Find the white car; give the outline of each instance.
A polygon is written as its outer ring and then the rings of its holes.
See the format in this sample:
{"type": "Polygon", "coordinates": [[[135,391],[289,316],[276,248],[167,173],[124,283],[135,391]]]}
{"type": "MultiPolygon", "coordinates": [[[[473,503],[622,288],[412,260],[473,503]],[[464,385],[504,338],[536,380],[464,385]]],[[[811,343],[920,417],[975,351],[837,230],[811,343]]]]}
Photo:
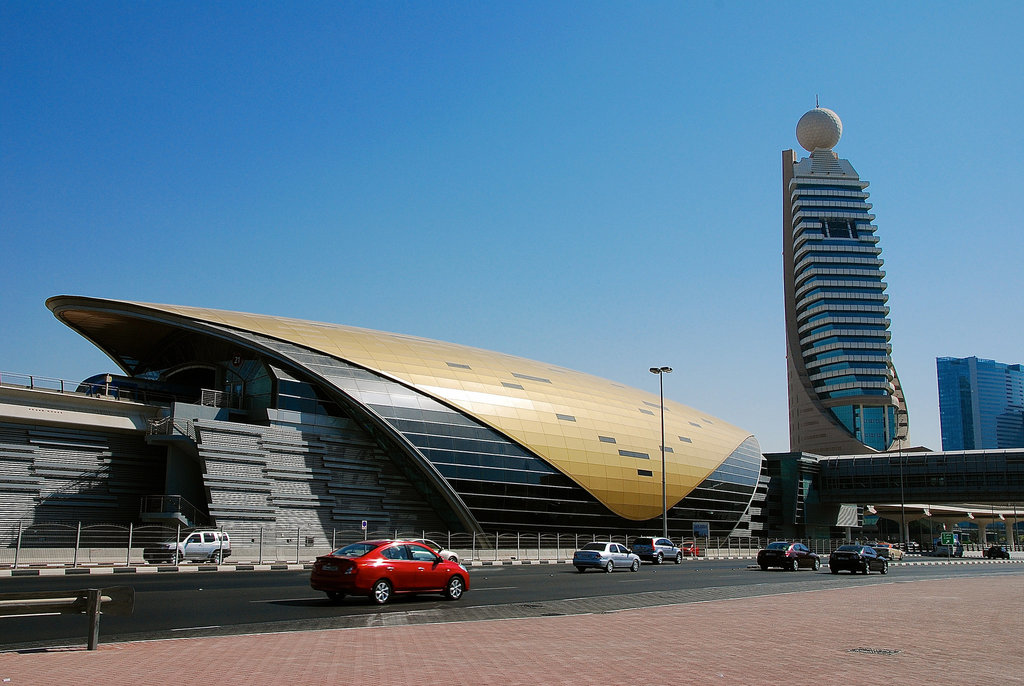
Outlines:
{"type": "Polygon", "coordinates": [[[419,539],[413,539],[413,541],[423,544],[435,551],[439,556],[446,560],[459,564],[460,562],[458,555],[456,552],[447,549],[430,539],[421,538],[419,539]]]}
{"type": "Polygon", "coordinates": [[[231,553],[231,547],[229,535],[225,532],[214,530],[205,530],[191,532],[180,542],[170,542],[144,547],[143,556],[147,562],[183,562],[188,560],[199,561],[223,562],[231,553]]]}

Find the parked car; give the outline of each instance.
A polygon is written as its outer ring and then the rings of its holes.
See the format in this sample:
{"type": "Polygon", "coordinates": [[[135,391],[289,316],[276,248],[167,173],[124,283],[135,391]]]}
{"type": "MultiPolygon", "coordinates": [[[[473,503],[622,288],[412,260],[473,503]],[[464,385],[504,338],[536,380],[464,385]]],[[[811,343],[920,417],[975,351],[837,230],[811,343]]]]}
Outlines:
{"type": "Polygon", "coordinates": [[[323,591],[331,600],[340,601],[347,595],[365,595],[378,604],[385,604],[396,594],[440,593],[449,600],[459,600],[470,587],[469,574],[460,564],[444,559],[428,546],[414,541],[392,540],[373,540],[359,542],[342,547],[329,554],[316,557],[309,582],[314,590],[323,591]]]}
{"type": "Polygon", "coordinates": [[[815,571],[819,569],[821,564],[820,557],[815,553],[809,550],[804,544],[795,542],[777,541],[769,544],[766,548],[759,551],[756,560],[762,571],[766,571],[771,567],[780,567],[786,570],[796,571],[801,568],[809,568],[815,571]]]}
{"type": "Polygon", "coordinates": [[[984,558],[993,559],[1010,559],[1010,554],[1006,547],[1004,546],[993,545],[986,549],[983,554],[984,558]]]}
{"type": "Polygon", "coordinates": [[[662,537],[637,537],[630,548],[640,559],[660,564],[666,559],[672,559],[679,565],[685,552],[673,543],[670,539],[662,537]]]}
{"type": "Polygon", "coordinates": [[[840,545],[830,556],[829,563],[831,574],[838,574],[842,569],[855,574],[859,572],[867,575],[871,570],[878,571],[882,574],[887,574],[889,561],[877,553],[874,548],[866,545],[850,544],[840,545]]]}
{"type": "Polygon", "coordinates": [[[893,561],[899,561],[903,559],[905,552],[894,544],[883,542],[875,542],[868,545],[874,548],[879,555],[893,561]]]}
{"type": "Polygon", "coordinates": [[[143,547],[143,559],[148,562],[158,563],[165,562],[201,561],[222,562],[231,554],[231,546],[229,534],[218,530],[203,530],[190,532],[180,543],[172,541],[143,547]]]}
{"type": "Polygon", "coordinates": [[[422,538],[420,539],[413,539],[414,542],[421,543],[435,551],[438,555],[444,559],[452,562],[459,563],[459,559],[458,554],[429,539],[422,538]]]}
{"type": "Polygon", "coordinates": [[[640,557],[621,544],[610,542],[593,542],[585,545],[573,554],[573,564],[579,573],[591,568],[600,569],[610,573],[616,568],[626,568],[636,573],[640,568],[640,557]]]}
{"type": "Polygon", "coordinates": [[[951,545],[936,543],[932,551],[929,555],[943,557],[953,557],[962,558],[964,553],[963,545],[958,543],[951,545]]]}
{"type": "Polygon", "coordinates": [[[685,541],[682,545],[682,551],[684,556],[700,557],[700,549],[698,544],[694,541],[685,541]]]}

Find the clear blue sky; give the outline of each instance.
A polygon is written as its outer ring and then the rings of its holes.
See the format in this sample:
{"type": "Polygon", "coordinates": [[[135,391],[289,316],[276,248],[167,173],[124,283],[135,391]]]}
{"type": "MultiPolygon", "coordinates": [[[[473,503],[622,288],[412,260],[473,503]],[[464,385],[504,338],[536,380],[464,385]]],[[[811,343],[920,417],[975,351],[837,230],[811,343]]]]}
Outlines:
{"type": "Polygon", "coordinates": [[[0,2],[0,304],[0,370],[76,380],[114,367],[104,355],[53,318],[43,303],[52,294],[73,294],[284,315],[418,335],[520,355],[658,391],[650,365],[675,367],[664,383],[666,395],[753,431],[767,452],[789,449],[781,249],[781,150],[796,147],[795,124],[817,97],[845,122],[838,151],[868,181],[888,276],[894,360],[909,402],[912,442],[940,448],[934,358],[950,354],[1024,363],[1022,220],[1014,205],[1023,194],[1024,3],[572,2],[225,2],[0,2]]]}

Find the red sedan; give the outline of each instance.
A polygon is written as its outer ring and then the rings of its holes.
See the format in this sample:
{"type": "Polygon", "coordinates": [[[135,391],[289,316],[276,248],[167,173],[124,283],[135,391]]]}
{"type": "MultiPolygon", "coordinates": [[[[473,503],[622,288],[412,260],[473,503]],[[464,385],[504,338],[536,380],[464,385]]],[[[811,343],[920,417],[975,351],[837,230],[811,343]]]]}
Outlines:
{"type": "Polygon", "coordinates": [[[360,542],[345,546],[328,555],[320,556],[315,561],[311,575],[311,587],[315,590],[324,591],[331,600],[341,600],[346,595],[366,595],[379,605],[388,602],[394,594],[413,593],[441,593],[449,600],[458,600],[469,587],[469,573],[460,565],[442,558],[424,544],[411,541],[378,540],[360,542]]]}

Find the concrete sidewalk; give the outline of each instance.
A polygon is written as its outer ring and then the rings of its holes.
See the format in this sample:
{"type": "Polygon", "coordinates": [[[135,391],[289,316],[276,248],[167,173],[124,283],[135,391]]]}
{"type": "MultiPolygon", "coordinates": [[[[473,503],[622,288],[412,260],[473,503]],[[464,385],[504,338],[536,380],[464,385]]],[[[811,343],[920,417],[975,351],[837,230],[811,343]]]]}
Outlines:
{"type": "Polygon", "coordinates": [[[0,654],[0,684],[98,683],[164,686],[168,683],[202,681],[224,685],[353,683],[480,684],[576,684],[589,682],[644,684],[811,684],[896,682],[935,685],[1024,684],[1024,583],[1020,574],[981,577],[858,585],[861,577],[851,576],[847,587],[741,599],[691,603],[596,614],[139,642],[101,645],[98,650],[70,649],[0,654]]]}

